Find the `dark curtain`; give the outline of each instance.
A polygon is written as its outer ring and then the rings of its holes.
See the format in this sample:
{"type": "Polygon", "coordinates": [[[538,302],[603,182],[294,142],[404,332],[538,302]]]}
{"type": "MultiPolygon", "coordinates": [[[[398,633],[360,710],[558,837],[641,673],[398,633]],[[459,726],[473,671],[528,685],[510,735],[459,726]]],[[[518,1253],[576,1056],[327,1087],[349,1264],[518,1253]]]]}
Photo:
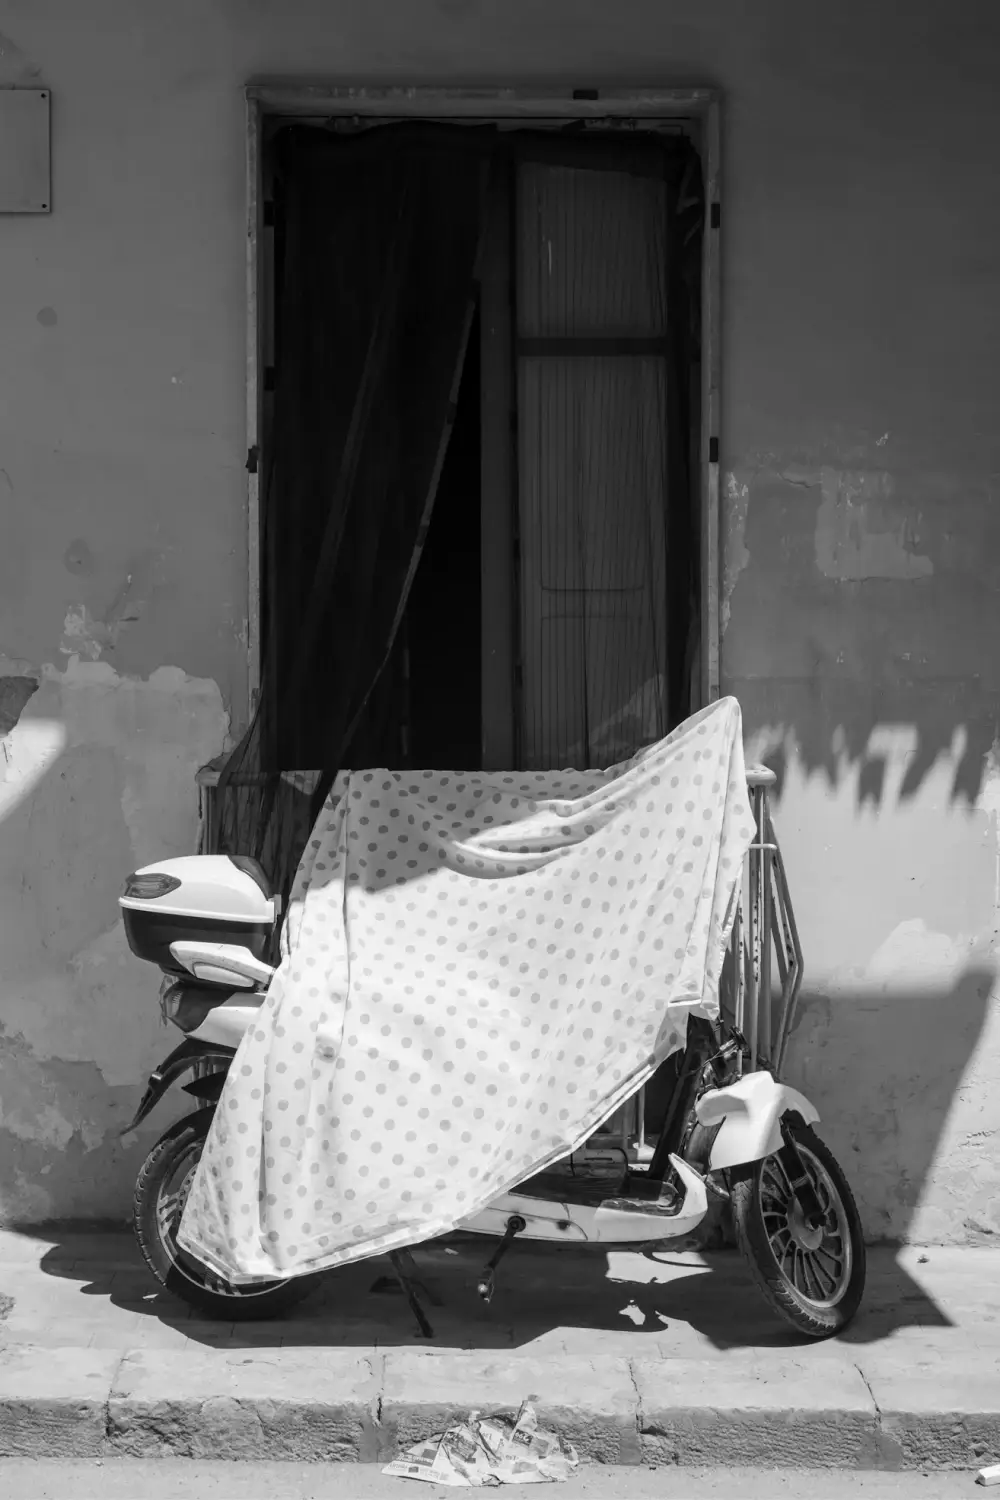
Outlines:
{"type": "Polygon", "coordinates": [[[670,445],[672,503],[667,513],[668,587],[668,630],[670,641],[668,698],[671,730],[686,717],[693,699],[701,632],[701,498],[702,316],[702,280],[705,198],[701,161],[693,145],[686,140],[665,156],[668,255],[667,298],[671,333],[668,363],[668,431],[676,438],[670,445]]]}
{"type": "Polygon", "coordinates": [[[384,764],[387,715],[378,688],[402,616],[429,521],[454,411],[475,301],[491,131],[406,124],[355,137],[338,137],[306,127],[288,127],[275,142],[278,232],[273,423],[270,470],[264,475],[261,693],[251,726],[223,769],[217,793],[213,844],[219,851],[254,855],[286,896],[306,837],[337,770],[345,764],[384,764]],[[319,784],[290,773],[321,769],[319,784]]]}

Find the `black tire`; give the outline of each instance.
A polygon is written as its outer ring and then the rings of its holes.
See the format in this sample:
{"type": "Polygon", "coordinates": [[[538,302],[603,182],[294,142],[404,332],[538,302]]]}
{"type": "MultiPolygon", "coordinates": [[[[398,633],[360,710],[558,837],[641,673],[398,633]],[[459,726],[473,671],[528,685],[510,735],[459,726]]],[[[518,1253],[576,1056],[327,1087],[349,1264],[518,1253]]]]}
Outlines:
{"type": "Polygon", "coordinates": [[[731,1176],[731,1205],[736,1240],[763,1295],[775,1311],[802,1334],[817,1340],[837,1335],[851,1322],[859,1307],[865,1286],[866,1260],[862,1226],[853,1195],[838,1162],[812,1128],[798,1121],[790,1126],[827,1216],[822,1232],[808,1232],[776,1157],[771,1157],[731,1176]]]}
{"type": "Polygon", "coordinates": [[[231,1286],[177,1246],[176,1236],[191,1180],[205,1142],[214,1112],[213,1107],[200,1110],[175,1123],[150,1151],[139,1174],[134,1195],[134,1228],[143,1259],[161,1285],[210,1318],[233,1322],[274,1318],[308,1295],[315,1285],[314,1276],[231,1286]]]}

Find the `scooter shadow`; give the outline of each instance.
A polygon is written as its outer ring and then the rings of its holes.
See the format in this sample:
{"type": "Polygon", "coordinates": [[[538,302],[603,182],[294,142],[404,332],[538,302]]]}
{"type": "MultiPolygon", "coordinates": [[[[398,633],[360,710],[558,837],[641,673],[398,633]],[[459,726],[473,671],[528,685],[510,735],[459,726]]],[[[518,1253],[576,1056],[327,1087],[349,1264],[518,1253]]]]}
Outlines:
{"type": "MultiPolygon", "coordinates": [[[[78,1246],[54,1245],[40,1263],[46,1275],[80,1281],[81,1295],[104,1302],[106,1311],[96,1318],[122,1346],[180,1348],[189,1343],[230,1348],[295,1347],[426,1347],[471,1350],[515,1349],[627,1357],[641,1353],[694,1357],[739,1349],[793,1349],[809,1342],[786,1328],[761,1297],[741,1257],[733,1252],[601,1252],[516,1243],[499,1268],[495,1298],[488,1307],[478,1298],[477,1285],[490,1243],[455,1236],[418,1247],[413,1254],[423,1286],[419,1297],[435,1333],[431,1340],[421,1335],[388,1261],[380,1258],[314,1277],[308,1297],[278,1319],[247,1322],[209,1321],[157,1286],[124,1236],[111,1263],[81,1260],[78,1246]]],[[[842,1343],[871,1344],[906,1328],[948,1329],[953,1322],[897,1261],[895,1250],[887,1247],[870,1250],[867,1295],[855,1322],[839,1337],[842,1343]]]]}

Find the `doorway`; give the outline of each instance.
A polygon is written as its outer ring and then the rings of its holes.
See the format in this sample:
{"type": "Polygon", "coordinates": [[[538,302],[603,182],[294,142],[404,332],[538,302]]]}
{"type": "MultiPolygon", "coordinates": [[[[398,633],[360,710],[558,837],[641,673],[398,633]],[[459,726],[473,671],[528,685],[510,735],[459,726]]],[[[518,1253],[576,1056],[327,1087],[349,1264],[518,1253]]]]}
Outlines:
{"type": "MultiPolygon", "coordinates": [[[[473,297],[437,465],[429,464],[427,499],[399,612],[345,748],[311,727],[287,729],[288,714],[312,714],[312,703],[282,703],[281,769],[300,769],[305,746],[312,768],[329,763],[486,769],[609,765],[660,738],[697,706],[703,606],[702,237],[705,209],[700,155],[688,135],[636,129],[592,131],[546,128],[487,129],[489,167],[473,297]]],[[[262,267],[269,309],[261,434],[266,458],[275,450],[274,403],[301,378],[292,355],[311,310],[283,293],[283,282],[295,276],[284,219],[285,188],[273,149],[264,165],[271,252],[262,267]]],[[[263,579],[263,644],[293,635],[297,589],[263,579]]],[[[265,463],[260,506],[262,536],[273,538],[288,521],[281,473],[265,463]]],[[[364,599],[343,589],[344,607],[324,601],[328,632],[350,637],[364,599]]],[[[314,482],[305,532],[318,537],[329,493],[314,482]]],[[[303,138],[322,129],[271,121],[271,145],[285,128],[303,138]]],[[[380,126],[365,125],[369,152],[378,158],[380,126]]],[[[386,576],[379,554],[369,568],[373,585],[386,576]]],[[[284,474],[297,459],[285,444],[284,474]]],[[[309,332],[336,341],[337,328],[309,332]]],[[[315,441],[300,425],[298,443],[315,441]]]]}

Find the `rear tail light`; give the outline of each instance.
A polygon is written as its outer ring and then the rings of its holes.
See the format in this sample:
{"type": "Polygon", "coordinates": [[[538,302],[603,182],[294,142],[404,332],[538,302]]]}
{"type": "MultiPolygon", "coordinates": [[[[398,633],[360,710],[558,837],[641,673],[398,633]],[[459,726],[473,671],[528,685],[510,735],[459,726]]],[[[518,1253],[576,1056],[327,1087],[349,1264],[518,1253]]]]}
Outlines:
{"type": "Polygon", "coordinates": [[[220,988],[209,988],[184,980],[171,980],[168,975],[162,983],[160,990],[160,1007],[163,1021],[172,1023],[186,1034],[196,1030],[205,1020],[209,1013],[230,998],[230,993],[220,988]]]}
{"type": "Polygon", "coordinates": [[[179,1011],[184,992],[184,982],[166,976],[161,983],[159,996],[161,1013],[164,1022],[175,1021],[179,1011]]]}
{"type": "Polygon", "coordinates": [[[169,894],[180,887],[181,882],[178,878],[164,874],[150,873],[152,874],[132,874],[127,878],[122,898],[140,900],[153,900],[169,894]]]}

